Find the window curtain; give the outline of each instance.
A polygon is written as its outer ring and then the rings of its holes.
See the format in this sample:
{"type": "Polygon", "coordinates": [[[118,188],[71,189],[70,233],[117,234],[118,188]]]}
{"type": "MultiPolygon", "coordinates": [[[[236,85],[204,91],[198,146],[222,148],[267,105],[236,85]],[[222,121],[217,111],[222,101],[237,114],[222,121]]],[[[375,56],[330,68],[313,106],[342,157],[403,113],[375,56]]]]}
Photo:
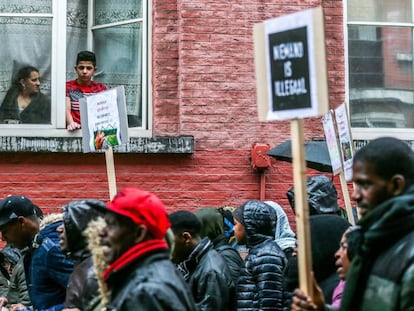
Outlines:
{"type": "MultiPolygon", "coordinates": [[[[26,17],[11,17],[0,17],[0,40],[1,44],[0,55],[1,62],[0,71],[0,98],[1,102],[19,68],[25,65],[30,65],[35,67],[39,70],[42,77],[42,93],[50,94],[51,83],[50,79],[51,59],[50,54],[51,48],[52,18],[26,17]]],[[[21,5],[22,0],[18,5],[15,0],[0,0],[0,12],[5,13],[52,13],[52,1],[37,0],[25,1],[21,5]]]]}
{"type": "MultiPolygon", "coordinates": [[[[140,126],[142,110],[141,107],[141,93],[142,87],[141,83],[142,61],[142,22],[135,22],[122,25],[109,27],[93,31],[94,42],[93,43],[95,52],[97,56],[98,66],[97,74],[95,80],[102,82],[111,87],[123,85],[125,90],[126,102],[128,118],[130,126],[140,126]]],[[[141,0],[99,0],[95,2],[95,14],[94,25],[106,25],[117,22],[128,21],[142,17],[142,5],[141,0]]]]}
{"type": "MultiPolygon", "coordinates": [[[[124,85],[125,89],[127,105],[127,112],[131,121],[129,126],[141,126],[141,96],[142,48],[141,44],[142,32],[142,22],[105,28],[94,31],[93,49],[96,54],[98,70],[94,79],[104,83],[111,87],[124,85]]],[[[0,104],[11,84],[12,77],[22,65],[27,64],[39,68],[42,79],[41,91],[50,95],[51,85],[50,75],[51,69],[52,18],[26,17],[0,17],[0,41],[2,45],[0,52],[2,63],[0,70],[0,104]]],[[[67,80],[77,78],[74,69],[77,53],[87,49],[88,0],[67,0],[67,22],[66,64],[58,64],[58,67],[65,66],[67,80]]],[[[96,0],[95,5],[95,19],[94,24],[100,25],[142,17],[142,9],[141,0],[96,0]]],[[[15,4],[16,0],[0,0],[0,13],[52,13],[52,0],[27,0],[22,4],[15,4]]],[[[58,101],[52,99],[52,104],[58,101]]]]}

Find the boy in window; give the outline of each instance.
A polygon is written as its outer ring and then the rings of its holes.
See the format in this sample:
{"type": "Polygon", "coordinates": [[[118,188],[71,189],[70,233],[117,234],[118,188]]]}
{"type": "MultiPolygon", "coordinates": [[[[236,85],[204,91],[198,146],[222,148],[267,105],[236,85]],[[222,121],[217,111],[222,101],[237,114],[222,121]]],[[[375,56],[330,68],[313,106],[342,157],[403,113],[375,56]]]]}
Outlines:
{"type": "Polygon", "coordinates": [[[71,131],[76,130],[81,128],[80,109],[79,102],[80,98],[103,91],[107,89],[106,85],[98,82],[92,81],[92,77],[96,70],[96,58],[94,53],[89,51],[82,51],[78,53],[76,63],[75,70],[78,76],[76,80],[71,80],[66,83],[66,124],[67,130],[71,131]]]}

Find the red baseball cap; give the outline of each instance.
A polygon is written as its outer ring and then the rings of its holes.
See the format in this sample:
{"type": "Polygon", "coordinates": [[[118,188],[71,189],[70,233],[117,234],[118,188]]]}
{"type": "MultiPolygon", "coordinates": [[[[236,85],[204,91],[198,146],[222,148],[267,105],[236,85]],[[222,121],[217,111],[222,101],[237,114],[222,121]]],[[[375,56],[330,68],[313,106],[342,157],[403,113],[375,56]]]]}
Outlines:
{"type": "Polygon", "coordinates": [[[164,205],[160,199],[153,193],[135,188],[125,188],[117,193],[115,197],[107,204],[106,209],[112,212],[129,218],[138,225],[145,225],[152,236],[157,239],[161,239],[165,237],[166,232],[170,226],[170,222],[164,205]]]}

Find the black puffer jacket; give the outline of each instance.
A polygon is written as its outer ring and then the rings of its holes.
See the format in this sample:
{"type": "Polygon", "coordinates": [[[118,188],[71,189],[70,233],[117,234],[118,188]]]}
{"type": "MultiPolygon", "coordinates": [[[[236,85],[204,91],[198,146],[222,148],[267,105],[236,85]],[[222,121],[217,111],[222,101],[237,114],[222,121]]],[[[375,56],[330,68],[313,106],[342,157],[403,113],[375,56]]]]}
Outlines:
{"type": "Polygon", "coordinates": [[[243,219],[246,235],[246,244],[249,251],[236,288],[237,306],[237,310],[282,310],[284,298],[283,273],[286,263],[286,258],[284,253],[274,240],[274,235],[276,216],[274,209],[260,201],[256,201],[252,200],[245,203],[243,209],[243,219]]]}
{"type": "Polygon", "coordinates": [[[63,220],[66,232],[67,244],[66,254],[74,261],[75,265],[73,272],[70,277],[66,291],[65,308],[77,308],[81,310],[86,310],[93,298],[99,295],[99,288],[97,279],[90,252],[87,248],[87,240],[83,233],[87,227],[88,223],[92,220],[102,215],[95,206],[104,208],[106,204],[98,200],[89,199],[91,200],[81,200],[73,201],[62,207],[63,215],[63,220]]]}
{"type": "Polygon", "coordinates": [[[114,271],[107,281],[110,289],[112,287],[111,302],[105,310],[112,311],[133,311],[137,310],[144,311],[156,311],[160,310],[183,311],[196,311],[197,309],[187,286],[185,282],[170,260],[168,252],[163,250],[156,250],[134,261],[121,269],[114,271]]]}

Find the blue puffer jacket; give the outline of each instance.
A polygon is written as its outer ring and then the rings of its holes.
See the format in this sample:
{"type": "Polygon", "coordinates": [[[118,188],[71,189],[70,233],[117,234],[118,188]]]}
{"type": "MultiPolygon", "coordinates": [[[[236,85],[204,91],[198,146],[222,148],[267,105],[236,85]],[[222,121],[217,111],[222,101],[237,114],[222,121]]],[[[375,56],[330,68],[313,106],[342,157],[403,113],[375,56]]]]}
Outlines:
{"type": "Polygon", "coordinates": [[[274,240],[276,215],[274,209],[260,201],[252,201],[245,202],[243,210],[243,219],[246,235],[246,242],[249,252],[239,278],[236,290],[238,310],[282,310],[284,297],[283,272],[287,261],[283,251],[274,240]]]}
{"type": "Polygon", "coordinates": [[[58,311],[63,309],[63,303],[65,299],[66,289],[69,277],[73,269],[73,263],[64,256],[60,249],[59,240],[59,234],[56,230],[62,223],[62,221],[57,221],[56,215],[48,215],[42,222],[40,231],[34,240],[33,247],[24,256],[24,264],[27,284],[31,301],[35,310],[44,311],[58,311]]]}

